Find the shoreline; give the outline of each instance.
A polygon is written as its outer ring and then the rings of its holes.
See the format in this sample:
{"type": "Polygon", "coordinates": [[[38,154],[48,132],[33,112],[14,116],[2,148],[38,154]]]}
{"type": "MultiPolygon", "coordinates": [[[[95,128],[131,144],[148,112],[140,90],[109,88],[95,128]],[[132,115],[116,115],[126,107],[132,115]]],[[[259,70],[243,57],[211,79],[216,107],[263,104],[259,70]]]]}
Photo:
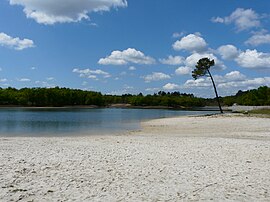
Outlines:
{"type": "Polygon", "coordinates": [[[269,118],[258,118],[232,114],[223,115],[178,117],[150,120],[142,123],[142,131],[130,131],[123,134],[81,137],[40,137],[36,138],[26,137],[0,138],[0,201],[20,200],[25,201],[55,201],[59,200],[66,201],[159,201],[199,201],[203,200],[226,201],[270,201],[270,139],[269,118]]]}
{"type": "MultiPolygon", "coordinates": [[[[104,106],[88,105],[66,106],[55,107],[47,106],[43,107],[33,106],[29,106],[9,105],[0,105],[0,109],[108,109],[106,108],[115,109],[161,109],[174,110],[193,111],[219,111],[218,107],[216,106],[194,107],[178,107],[158,106],[133,106],[129,104],[113,104],[108,106],[104,106]]],[[[224,107],[223,111],[230,111],[232,110],[227,107],[224,107]]]]}
{"type": "Polygon", "coordinates": [[[270,118],[266,116],[255,115],[251,114],[248,115],[240,113],[226,113],[222,114],[216,113],[218,114],[196,115],[183,116],[157,119],[141,122],[142,130],[142,134],[145,133],[149,135],[155,135],[159,134],[168,136],[172,135],[173,136],[177,135],[179,137],[206,137],[229,138],[243,138],[247,139],[249,138],[254,139],[258,138],[258,140],[265,139],[270,140],[270,118]]]}

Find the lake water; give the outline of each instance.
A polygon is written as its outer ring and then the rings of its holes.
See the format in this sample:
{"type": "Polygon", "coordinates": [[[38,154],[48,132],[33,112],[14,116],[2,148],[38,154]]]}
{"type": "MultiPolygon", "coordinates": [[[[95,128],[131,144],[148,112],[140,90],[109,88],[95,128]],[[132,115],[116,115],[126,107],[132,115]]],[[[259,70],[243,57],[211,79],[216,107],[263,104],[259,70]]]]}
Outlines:
{"type": "Polygon", "coordinates": [[[83,134],[101,134],[122,132],[128,130],[136,130],[140,128],[140,122],[145,120],[186,115],[196,115],[213,113],[215,112],[203,111],[182,111],[158,109],[112,109],[108,108],[102,109],[88,109],[44,108],[2,108],[0,111],[0,136],[66,136],[78,134],[78,135],[83,134]]]}

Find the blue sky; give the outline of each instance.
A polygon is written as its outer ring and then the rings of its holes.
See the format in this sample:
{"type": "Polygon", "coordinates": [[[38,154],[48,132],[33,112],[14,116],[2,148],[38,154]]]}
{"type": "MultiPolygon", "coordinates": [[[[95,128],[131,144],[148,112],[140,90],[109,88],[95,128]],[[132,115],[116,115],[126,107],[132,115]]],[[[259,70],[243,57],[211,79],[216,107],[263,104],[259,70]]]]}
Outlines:
{"type": "Polygon", "coordinates": [[[215,60],[216,66],[211,69],[221,95],[230,95],[235,93],[239,90],[246,90],[265,85],[270,86],[270,12],[270,1],[258,0],[221,0],[217,1],[211,0],[200,1],[196,0],[82,0],[49,0],[45,1],[37,0],[1,0],[0,6],[0,85],[3,89],[9,86],[18,88],[29,87],[52,87],[56,86],[98,91],[107,94],[140,93],[151,94],[160,90],[193,93],[197,96],[214,97],[214,93],[209,78],[192,79],[191,72],[199,58],[208,57],[215,60]]]}

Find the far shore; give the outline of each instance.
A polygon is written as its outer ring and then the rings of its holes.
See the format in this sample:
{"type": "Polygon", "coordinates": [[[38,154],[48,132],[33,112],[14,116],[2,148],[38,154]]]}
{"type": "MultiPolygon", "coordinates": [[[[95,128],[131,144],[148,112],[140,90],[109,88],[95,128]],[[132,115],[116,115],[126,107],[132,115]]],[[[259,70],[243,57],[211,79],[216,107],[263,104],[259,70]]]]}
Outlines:
{"type": "MultiPolygon", "coordinates": [[[[15,108],[21,109],[19,108],[26,109],[98,109],[113,108],[132,109],[162,109],[177,110],[181,110],[200,111],[219,111],[218,106],[214,106],[196,107],[178,107],[158,106],[135,106],[128,104],[113,104],[106,106],[88,105],[84,105],[64,106],[30,106],[10,105],[0,105],[0,109],[3,108],[3,109],[12,108],[17,109],[15,108]]],[[[225,111],[231,111],[229,108],[225,107],[222,109],[225,111]]]]}
{"type": "MultiPolygon", "coordinates": [[[[180,110],[201,111],[219,111],[219,110],[218,106],[213,106],[195,107],[197,106],[192,107],[188,107],[180,106],[176,107],[160,106],[136,106],[129,104],[119,103],[121,104],[111,104],[106,106],[88,105],[80,105],[60,106],[31,106],[11,105],[0,105],[0,109],[3,108],[3,109],[8,108],[13,108],[34,109],[94,109],[113,108],[134,109],[163,109],[180,110]]],[[[257,110],[270,109],[270,106],[250,106],[238,105],[234,105],[232,106],[222,106],[223,111],[228,112],[232,112],[239,113],[246,112],[254,110],[257,110]]]]}
{"type": "Polygon", "coordinates": [[[250,117],[240,114],[224,114],[222,115],[196,116],[179,117],[151,120],[142,123],[142,130],[129,132],[115,135],[109,134],[104,135],[88,136],[60,137],[40,137],[36,138],[26,137],[0,138],[0,201],[204,201],[270,201],[270,131],[269,118],[250,117]]]}

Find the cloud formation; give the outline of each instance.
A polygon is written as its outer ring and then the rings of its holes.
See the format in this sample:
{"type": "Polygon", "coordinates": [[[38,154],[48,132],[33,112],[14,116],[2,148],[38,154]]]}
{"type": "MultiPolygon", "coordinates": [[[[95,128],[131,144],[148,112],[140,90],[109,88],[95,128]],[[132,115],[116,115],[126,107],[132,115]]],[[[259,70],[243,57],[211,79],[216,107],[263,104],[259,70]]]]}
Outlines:
{"type": "Polygon", "coordinates": [[[55,78],[53,77],[47,77],[46,80],[49,81],[55,80],[55,78]]]}
{"type": "Polygon", "coordinates": [[[228,73],[223,77],[225,78],[225,82],[228,81],[242,81],[246,79],[246,76],[241,73],[238,71],[233,71],[228,73]]]}
{"type": "Polygon", "coordinates": [[[32,40],[28,39],[23,39],[17,38],[19,37],[14,38],[2,32],[0,34],[0,46],[2,46],[10,48],[17,50],[22,50],[27,48],[31,48],[34,47],[34,42],[32,40]]]}
{"type": "Polygon", "coordinates": [[[214,59],[215,63],[215,66],[212,68],[222,70],[226,69],[226,67],[223,63],[223,62],[218,59],[213,53],[193,53],[193,54],[187,57],[185,61],[185,64],[186,66],[191,68],[194,69],[196,64],[197,64],[198,60],[200,60],[202,58],[210,58],[208,59],[212,60],[214,59]]]}
{"type": "Polygon", "coordinates": [[[231,45],[222,45],[224,46],[220,46],[217,51],[219,51],[217,52],[221,55],[222,59],[229,60],[236,58],[239,54],[239,50],[237,50],[237,48],[235,46],[231,45]]]}
{"type": "Polygon", "coordinates": [[[22,82],[28,82],[32,81],[28,78],[19,78],[21,79],[17,79],[17,81],[22,82]]]}
{"type": "Polygon", "coordinates": [[[217,23],[230,24],[234,24],[238,32],[239,31],[248,30],[252,28],[256,28],[261,26],[261,24],[260,20],[262,17],[254,11],[255,10],[249,9],[238,8],[233,12],[232,12],[230,16],[224,17],[215,17],[211,19],[213,23],[214,22],[217,23]]]}
{"type": "Polygon", "coordinates": [[[136,67],[132,66],[130,66],[129,69],[131,71],[135,71],[136,69],[136,67]]]}
{"type": "Polygon", "coordinates": [[[181,38],[181,39],[176,41],[173,45],[173,49],[176,50],[184,50],[192,52],[200,52],[206,50],[207,46],[207,44],[205,40],[197,33],[198,34],[190,34],[181,38]]]}
{"type": "Polygon", "coordinates": [[[270,44],[270,34],[263,32],[259,32],[261,33],[256,33],[248,39],[245,43],[246,45],[257,46],[264,44],[270,44]]]}
{"type": "Polygon", "coordinates": [[[183,64],[184,60],[184,58],[180,56],[175,56],[169,55],[168,58],[164,59],[159,59],[159,60],[162,64],[173,65],[178,65],[183,64]]]}
{"type": "Polygon", "coordinates": [[[35,80],[35,84],[36,84],[43,87],[48,88],[53,88],[57,86],[56,84],[50,83],[47,81],[41,81],[37,80],[36,82],[35,80]]]}
{"type": "Polygon", "coordinates": [[[57,23],[61,23],[78,22],[84,19],[89,19],[89,13],[95,12],[108,11],[112,8],[123,7],[127,7],[127,0],[45,0],[47,1],[41,0],[9,0],[10,5],[18,5],[23,6],[23,10],[27,17],[33,19],[38,23],[42,24],[51,25],[57,23]]]}
{"type": "Polygon", "coordinates": [[[184,75],[191,74],[191,73],[194,68],[193,68],[186,66],[182,66],[180,67],[175,70],[175,74],[178,75],[184,75]]]}
{"type": "Polygon", "coordinates": [[[186,33],[182,32],[174,32],[172,35],[173,38],[178,38],[184,35],[186,33]]]}
{"type": "Polygon", "coordinates": [[[211,87],[212,85],[210,78],[206,77],[208,78],[200,78],[195,80],[191,79],[187,80],[184,85],[185,88],[196,88],[200,87],[198,88],[207,87],[211,87]]]}
{"type": "Polygon", "coordinates": [[[163,89],[168,91],[177,90],[178,90],[182,87],[180,85],[172,83],[168,83],[162,87],[164,88],[163,89]]]}
{"type": "Polygon", "coordinates": [[[0,82],[6,82],[9,81],[5,78],[2,78],[1,77],[0,82]]]}
{"type": "Polygon", "coordinates": [[[102,76],[104,78],[108,78],[112,76],[109,73],[99,69],[95,70],[92,70],[88,68],[86,69],[81,69],[75,68],[74,70],[73,68],[73,73],[78,73],[80,77],[87,78],[91,79],[98,80],[98,76],[102,76]]]}
{"type": "Polygon", "coordinates": [[[170,76],[161,72],[153,72],[152,74],[141,77],[146,81],[144,82],[148,83],[153,81],[157,81],[169,79],[171,78],[170,76]]]}
{"type": "Polygon", "coordinates": [[[260,77],[258,78],[253,78],[240,81],[235,81],[225,82],[218,85],[219,88],[223,88],[234,89],[232,88],[239,90],[239,88],[246,89],[252,89],[257,88],[261,86],[269,86],[270,84],[270,77],[260,77]]]}
{"type": "Polygon", "coordinates": [[[238,64],[239,65],[246,68],[256,69],[257,68],[270,68],[270,54],[268,53],[258,52],[256,49],[252,50],[248,49],[245,51],[240,53],[238,57],[235,60],[238,64]]]}
{"type": "Polygon", "coordinates": [[[146,57],[144,53],[133,48],[129,48],[123,51],[119,51],[117,50],[112,52],[111,55],[108,56],[104,58],[101,58],[98,62],[98,64],[105,65],[126,65],[131,63],[136,64],[145,64],[147,65],[154,64],[156,60],[151,57],[147,56],[146,57]]]}
{"type": "MultiPolygon", "coordinates": [[[[223,76],[218,75],[214,75],[214,79],[219,90],[222,94],[222,92],[226,94],[231,93],[235,93],[240,89],[244,90],[257,88],[263,85],[270,85],[270,77],[265,77],[249,78],[238,71],[233,71],[228,73],[223,76]]],[[[196,88],[200,88],[205,89],[212,88],[211,78],[207,77],[205,78],[200,78],[196,80],[192,80],[192,79],[188,80],[184,83],[183,88],[191,89],[196,88]]]]}
{"type": "Polygon", "coordinates": [[[222,59],[229,60],[233,60],[240,66],[245,68],[256,69],[261,69],[270,68],[270,54],[268,53],[259,52],[258,50],[254,49],[252,50],[248,49],[244,51],[240,50],[238,50],[235,46],[231,45],[222,45],[224,46],[220,46],[217,50],[217,52],[221,55],[222,59]]]}

